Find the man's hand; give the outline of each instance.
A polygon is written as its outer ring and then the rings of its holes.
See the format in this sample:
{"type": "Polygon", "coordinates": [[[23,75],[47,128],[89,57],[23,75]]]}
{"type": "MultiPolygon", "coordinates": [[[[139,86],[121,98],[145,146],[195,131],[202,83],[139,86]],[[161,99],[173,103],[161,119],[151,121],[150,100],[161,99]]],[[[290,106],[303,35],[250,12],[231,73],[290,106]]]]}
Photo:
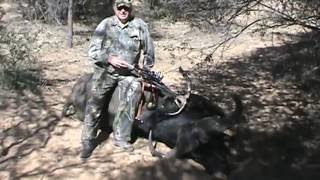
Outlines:
{"type": "Polygon", "coordinates": [[[120,68],[128,68],[129,64],[128,63],[117,56],[110,56],[107,61],[108,63],[115,67],[120,68]]]}

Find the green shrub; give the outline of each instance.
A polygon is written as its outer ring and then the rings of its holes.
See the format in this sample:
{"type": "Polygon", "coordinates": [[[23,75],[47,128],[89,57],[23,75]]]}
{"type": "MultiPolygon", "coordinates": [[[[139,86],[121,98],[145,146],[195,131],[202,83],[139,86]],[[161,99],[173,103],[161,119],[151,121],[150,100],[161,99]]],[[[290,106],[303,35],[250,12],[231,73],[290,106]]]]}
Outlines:
{"type": "Polygon", "coordinates": [[[32,50],[32,43],[36,38],[31,36],[26,33],[18,33],[8,32],[4,27],[0,27],[0,58],[1,62],[0,67],[0,89],[10,90],[25,89],[35,90],[35,88],[40,82],[41,69],[37,62],[36,58],[31,54],[32,50]]]}

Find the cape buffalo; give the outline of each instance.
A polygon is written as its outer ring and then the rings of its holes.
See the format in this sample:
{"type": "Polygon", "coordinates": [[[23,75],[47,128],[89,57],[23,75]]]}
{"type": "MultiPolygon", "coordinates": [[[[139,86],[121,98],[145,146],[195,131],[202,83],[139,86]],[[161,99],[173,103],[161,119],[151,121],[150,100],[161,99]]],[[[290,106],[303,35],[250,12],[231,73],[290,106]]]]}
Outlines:
{"type": "MultiPolygon", "coordinates": [[[[190,158],[203,165],[208,173],[212,173],[219,172],[228,173],[229,168],[227,158],[229,151],[226,143],[231,133],[227,133],[240,118],[242,113],[242,105],[239,96],[233,96],[236,106],[235,110],[231,113],[226,113],[218,106],[212,103],[206,98],[202,96],[194,94],[189,94],[187,100],[182,109],[175,104],[176,97],[168,96],[161,94],[156,102],[156,106],[150,109],[146,106],[142,106],[142,113],[139,120],[135,121],[132,136],[137,136],[152,139],[156,141],[162,142],[173,150],[164,155],[158,152],[150,144],[150,149],[153,155],[166,158],[190,158]]],[[[76,114],[80,120],[84,120],[84,112],[87,100],[90,94],[91,80],[92,74],[86,74],[79,79],[74,86],[70,95],[64,107],[63,112],[65,116],[76,114]]],[[[106,105],[106,110],[102,117],[101,126],[102,131],[112,133],[112,122],[119,103],[117,98],[118,89],[116,88],[112,96],[108,98],[109,105],[106,105]]]]}

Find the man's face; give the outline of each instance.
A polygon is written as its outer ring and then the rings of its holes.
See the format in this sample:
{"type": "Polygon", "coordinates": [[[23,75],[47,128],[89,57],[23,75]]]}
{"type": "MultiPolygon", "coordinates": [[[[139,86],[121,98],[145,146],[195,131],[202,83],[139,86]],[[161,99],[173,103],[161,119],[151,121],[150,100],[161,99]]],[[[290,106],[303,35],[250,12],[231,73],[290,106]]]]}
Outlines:
{"type": "Polygon", "coordinates": [[[131,8],[129,8],[125,6],[121,6],[117,7],[115,6],[114,8],[115,14],[122,23],[126,23],[129,19],[131,14],[131,8]]]}

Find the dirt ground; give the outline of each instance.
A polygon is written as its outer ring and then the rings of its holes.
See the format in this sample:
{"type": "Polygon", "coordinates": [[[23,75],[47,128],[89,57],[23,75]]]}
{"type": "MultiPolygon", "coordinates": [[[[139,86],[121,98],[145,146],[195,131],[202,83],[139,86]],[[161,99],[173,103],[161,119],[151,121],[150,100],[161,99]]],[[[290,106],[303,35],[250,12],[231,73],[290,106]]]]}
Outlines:
{"type": "MultiPolygon", "coordinates": [[[[184,85],[176,69],[181,66],[190,72],[193,82],[193,92],[207,96],[229,110],[231,106],[229,93],[236,92],[241,94],[245,105],[248,122],[244,127],[252,131],[243,134],[243,140],[236,147],[238,152],[237,157],[240,162],[239,169],[233,172],[229,179],[313,179],[320,176],[316,173],[319,168],[318,162],[309,163],[317,150],[318,143],[308,136],[314,129],[307,128],[301,117],[319,117],[319,111],[320,103],[309,94],[299,90],[295,84],[284,80],[273,80],[271,71],[272,63],[276,62],[275,56],[282,53],[270,46],[283,47],[280,39],[267,40],[257,36],[245,34],[237,39],[225,53],[223,57],[218,53],[212,62],[202,62],[210,51],[205,48],[220,40],[218,34],[210,32],[205,32],[189,26],[188,22],[177,22],[173,23],[164,19],[158,20],[153,20],[147,17],[148,12],[141,10],[141,3],[135,3],[137,16],[145,18],[150,26],[156,49],[156,65],[154,69],[163,73],[165,82],[169,85],[178,89],[184,85]],[[306,160],[310,166],[301,166],[295,158],[303,155],[310,156],[306,160]],[[300,131],[293,136],[289,133],[296,128],[300,131]],[[305,150],[307,146],[312,148],[306,155],[305,150]],[[254,136],[255,140],[247,141],[254,136]],[[309,172],[306,176],[303,172],[309,172]]],[[[87,61],[87,53],[90,36],[93,28],[75,23],[75,46],[71,49],[66,48],[65,35],[65,26],[53,26],[23,20],[20,15],[15,13],[13,4],[3,3],[1,5],[6,12],[1,21],[10,29],[19,29],[38,35],[37,42],[39,49],[36,55],[43,69],[41,86],[34,87],[34,91],[26,90],[9,93],[1,93],[0,110],[0,145],[1,150],[0,163],[0,179],[125,179],[181,179],[185,180],[200,179],[213,179],[204,172],[201,166],[190,160],[161,161],[151,156],[146,144],[146,140],[141,139],[134,143],[135,150],[133,153],[115,152],[113,147],[109,140],[98,147],[88,161],[82,162],[79,158],[81,127],[81,122],[71,118],[61,118],[62,106],[74,83],[83,73],[92,71],[87,61]]],[[[159,148],[163,151],[169,150],[162,144],[159,148]]]]}

